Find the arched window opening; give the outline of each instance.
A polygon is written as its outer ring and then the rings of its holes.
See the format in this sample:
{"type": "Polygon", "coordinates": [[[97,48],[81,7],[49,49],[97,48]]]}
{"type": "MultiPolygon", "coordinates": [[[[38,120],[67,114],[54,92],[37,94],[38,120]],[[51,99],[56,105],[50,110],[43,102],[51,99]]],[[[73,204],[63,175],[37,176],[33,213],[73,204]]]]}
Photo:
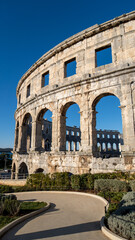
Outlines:
{"type": "Polygon", "coordinates": [[[79,151],[79,146],[80,144],[77,145],[76,143],[78,142],[79,144],[81,141],[80,123],[80,109],[78,105],[74,102],[70,102],[63,106],[61,120],[61,145],[60,150],[77,151],[79,151]],[[68,133],[70,134],[67,134],[68,133]]]}
{"type": "Polygon", "coordinates": [[[22,128],[22,150],[25,151],[29,151],[31,147],[31,140],[32,124],[32,118],[30,114],[28,113],[27,113],[24,118],[22,128]]]}
{"type": "Polygon", "coordinates": [[[107,145],[107,150],[110,151],[111,151],[111,144],[109,142],[107,145]]]}
{"type": "Polygon", "coordinates": [[[66,151],[69,151],[69,143],[70,142],[66,141],[66,151]]]}
{"type": "Polygon", "coordinates": [[[106,144],[104,142],[102,145],[103,152],[106,152],[106,144]]]}
{"type": "Polygon", "coordinates": [[[19,179],[23,179],[27,178],[28,174],[28,170],[27,166],[24,162],[20,164],[19,169],[18,177],[19,179]]]}
{"type": "Polygon", "coordinates": [[[99,143],[97,143],[97,152],[101,152],[101,144],[99,143]]]}
{"type": "Polygon", "coordinates": [[[113,150],[116,151],[117,149],[117,147],[116,143],[113,143],[113,150]]]}
{"type": "Polygon", "coordinates": [[[71,145],[71,151],[74,151],[74,142],[72,140],[71,145]]]}
{"type": "Polygon", "coordinates": [[[52,137],[52,112],[49,110],[45,108],[46,109],[41,110],[38,116],[36,123],[36,149],[40,151],[51,151],[52,137]]]}
{"type": "Polygon", "coordinates": [[[45,169],[39,168],[35,170],[35,173],[43,173],[45,171],[43,170],[45,169]]]}
{"type": "Polygon", "coordinates": [[[93,139],[93,155],[98,156],[96,157],[101,156],[108,157],[108,151],[110,157],[118,157],[120,154],[120,150],[116,148],[114,152],[113,150],[113,143],[114,143],[118,146],[119,146],[119,142],[122,140],[118,138],[118,135],[123,136],[121,135],[122,131],[122,124],[121,109],[119,108],[120,104],[120,102],[118,98],[112,94],[108,93],[104,93],[95,99],[92,106],[93,108],[93,126],[96,126],[95,128],[93,127],[93,131],[92,135],[93,139]],[[102,147],[100,153],[101,154],[98,154],[97,147],[97,140],[101,143],[102,147]],[[100,136],[102,135],[102,138],[97,136],[97,132],[99,132],[100,130],[100,136]]]}

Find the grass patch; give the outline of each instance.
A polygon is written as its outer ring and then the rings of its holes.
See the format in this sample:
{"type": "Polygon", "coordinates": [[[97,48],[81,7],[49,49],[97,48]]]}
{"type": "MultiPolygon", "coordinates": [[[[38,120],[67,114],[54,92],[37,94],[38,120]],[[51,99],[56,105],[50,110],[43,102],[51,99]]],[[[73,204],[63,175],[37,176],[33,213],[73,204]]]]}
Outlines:
{"type": "Polygon", "coordinates": [[[18,218],[18,216],[13,217],[11,216],[4,216],[0,215],[0,230],[2,228],[6,225],[10,223],[18,218]]]}
{"type": "Polygon", "coordinates": [[[33,211],[39,210],[39,209],[44,207],[48,204],[44,202],[22,202],[20,208],[20,213],[23,214],[21,213],[26,213],[26,214],[33,211]]]}

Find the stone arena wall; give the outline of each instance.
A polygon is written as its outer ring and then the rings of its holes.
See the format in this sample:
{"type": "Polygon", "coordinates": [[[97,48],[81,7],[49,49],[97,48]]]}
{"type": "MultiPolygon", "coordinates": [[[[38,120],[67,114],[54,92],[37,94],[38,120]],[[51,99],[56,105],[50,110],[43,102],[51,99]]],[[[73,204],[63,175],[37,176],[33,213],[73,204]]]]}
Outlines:
{"type": "Polygon", "coordinates": [[[23,75],[18,84],[17,89],[17,98],[18,102],[15,114],[16,125],[15,134],[15,143],[13,153],[13,161],[12,172],[17,176],[20,171],[26,171],[25,167],[21,170],[21,164],[26,164],[28,173],[32,173],[41,167],[45,172],[66,171],[76,173],[110,171],[116,170],[131,171],[135,171],[135,11],[116,18],[100,25],[95,25],[69,38],[58,45],[45,54],[23,75]],[[96,133],[96,105],[101,98],[109,95],[115,95],[120,101],[120,106],[122,115],[123,133],[123,138],[124,144],[122,147],[120,158],[104,159],[96,157],[97,140],[96,133]],[[81,140],[79,152],[67,152],[65,148],[66,140],[65,134],[66,130],[66,112],[69,106],[77,102],[80,109],[80,122],[81,140]],[[44,113],[49,109],[52,113],[52,141],[51,152],[45,152],[41,147],[41,124],[44,113]],[[113,61],[109,64],[97,67],[97,52],[110,47],[113,61]],[[74,75],[67,77],[66,72],[66,68],[68,63],[72,62],[72,60],[76,60],[76,71],[74,75]],[[49,84],[43,87],[43,77],[49,73],[49,84]],[[31,120],[31,131],[28,135],[28,127],[31,120]]]}

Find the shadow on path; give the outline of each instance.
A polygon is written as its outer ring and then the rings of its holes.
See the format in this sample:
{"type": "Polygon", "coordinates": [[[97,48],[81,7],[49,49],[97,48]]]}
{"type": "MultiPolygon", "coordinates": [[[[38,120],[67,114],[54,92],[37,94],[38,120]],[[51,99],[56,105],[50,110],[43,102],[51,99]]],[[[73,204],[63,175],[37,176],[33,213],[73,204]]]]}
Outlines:
{"type": "Polygon", "coordinates": [[[91,231],[95,231],[100,230],[100,222],[98,221],[94,221],[96,222],[90,222],[81,224],[73,225],[65,227],[52,229],[43,231],[30,233],[18,235],[13,238],[15,240],[23,239],[24,240],[31,240],[42,239],[54,237],[58,236],[74,234],[79,233],[87,232],[91,231]]]}

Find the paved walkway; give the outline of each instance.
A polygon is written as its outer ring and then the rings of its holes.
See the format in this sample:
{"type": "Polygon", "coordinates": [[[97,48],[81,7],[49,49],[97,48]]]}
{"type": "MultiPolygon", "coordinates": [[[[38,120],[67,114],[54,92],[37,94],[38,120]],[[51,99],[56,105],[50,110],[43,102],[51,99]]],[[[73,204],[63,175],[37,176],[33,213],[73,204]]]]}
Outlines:
{"type": "Polygon", "coordinates": [[[86,196],[71,194],[63,193],[41,192],[37,192],[33,193],[20,193],[16,194],[18,199],[23,200],[27,200],[36,201],[34,200],[52,202],[52,207],[45,213],[43,213],[35,217],[25,221],[14,228],[1,238],[1,240],[52,240],[50,239],[57,240],[107,240],[108,238],[104,236],[100,230],[100,220],[104,213],[104,203],[96,198],[86,196]]]}

